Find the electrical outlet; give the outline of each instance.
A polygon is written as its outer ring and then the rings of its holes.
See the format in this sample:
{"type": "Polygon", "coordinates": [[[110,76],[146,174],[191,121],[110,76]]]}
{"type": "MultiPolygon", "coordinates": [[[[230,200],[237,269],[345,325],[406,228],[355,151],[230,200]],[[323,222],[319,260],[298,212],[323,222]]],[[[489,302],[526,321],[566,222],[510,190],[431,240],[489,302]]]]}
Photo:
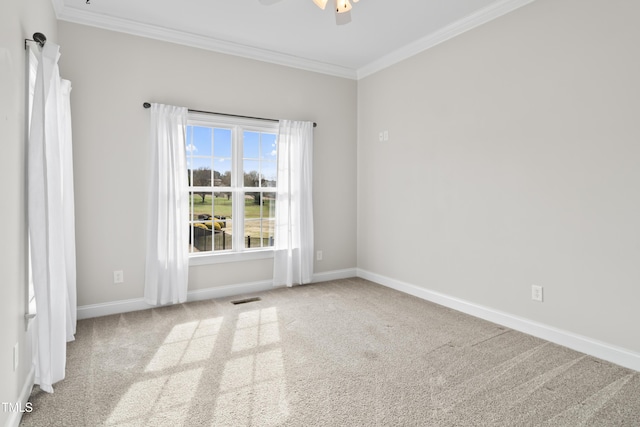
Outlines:
{"type": "Polygon", "coordinates": [[[322,261],[323,259],[323,253],[320,249],[318,252],[317,250],[316,260],[318,261],[322,261]]]}
{"type": "Polygon", "coordinates": [[[543,286],[533,285],[531,287],[531,296],[532,300],[542,302],[543,300],[543,286]]]}
{"type": "Polygon", "coordinates": [[[124,281],[123,270],[113,271],[113,278],[114,284],[116,284],[123,283],[124,281]]]}

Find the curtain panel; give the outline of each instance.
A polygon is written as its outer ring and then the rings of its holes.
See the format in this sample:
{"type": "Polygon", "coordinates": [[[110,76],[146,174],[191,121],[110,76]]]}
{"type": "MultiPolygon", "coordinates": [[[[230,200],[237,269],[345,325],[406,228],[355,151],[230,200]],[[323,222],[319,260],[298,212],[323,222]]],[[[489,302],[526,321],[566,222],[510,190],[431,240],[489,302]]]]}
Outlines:
{"type": "Polygon", "coordinates": [[[35,382],[45,392],[53,393],[53,384],[65,378],[66,342],[74,339],[76,324],[76,275],[73,174],[70,99],[71,83],[60,78],[58,64],[60,54],[58,45],[49,42],[35,55],[38,61],[34,87],[28,148],[28,214],[31,268],[37,315],[35,321],[33,360],[35,367],[35,382]]]}
{"type": "Polygon", "coordinates": [[[313,122],[308,122],[280,120],[277,148],[277,176],[278,188],[276,198],[276,215],[274,251],[274,286],[290,286],[310,283],[313,275],[313,257],[314,245],[313,222],[312,173],[313,159],[313,122]]]}
{"type": "Polygon", "coordinates": [[[186,129],[188,108],[153,103],[151,107],[150,140],[150,150],[151,168],[148,208],[146,268],[144,298],[147,303],[153,305],[177,304],[186,301],[188,282],[188,186],[186,162],[186,129]]]}

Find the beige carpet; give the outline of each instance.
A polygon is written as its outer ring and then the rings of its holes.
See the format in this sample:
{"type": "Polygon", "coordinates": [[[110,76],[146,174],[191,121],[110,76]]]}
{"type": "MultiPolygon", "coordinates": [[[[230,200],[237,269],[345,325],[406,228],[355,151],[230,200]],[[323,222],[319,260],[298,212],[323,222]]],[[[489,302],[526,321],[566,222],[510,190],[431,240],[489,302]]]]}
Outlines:
{"type": "Polygon", "coordinates": [[[67,378],[56,386],[52,396],[34,388],[31,398],[35,412],[24,414],[22,426],[484,426],[640,426],[640,374],[632,371],[360,279],[350,279],[260,293],[261,301],[233,306],[233,297],[79,321],[76,340],[68,346],[67,378]]]}

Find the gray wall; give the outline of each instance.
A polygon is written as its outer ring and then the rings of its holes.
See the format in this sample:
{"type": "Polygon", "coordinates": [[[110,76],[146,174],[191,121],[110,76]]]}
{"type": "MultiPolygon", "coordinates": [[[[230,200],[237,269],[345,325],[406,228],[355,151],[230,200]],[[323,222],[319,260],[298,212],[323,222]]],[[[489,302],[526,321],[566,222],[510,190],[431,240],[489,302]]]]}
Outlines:
{"type": "MultiPolygon", "coordinates": [[[[181,105],[189,108],[264,117],[284,118],[316,121],[314,156],[314,205],[316,248],[324,252],[324,260],[315,264],[316,273],[356,267],[356,81],[348,80],[144,38],[59,21],[59,31],[62,48],[60,64],[62,74],[73,82],[72,98],[78,277],[78,305],[86,305],[143,297],[148,169],[148,142],[149,112],[141,107],[144,101],[181,105]],[[124,270],[125,284],[113,285],[113,270],[124,270]]],[[[272,276],[272,260],[253,261],[190,267],[189,289],[194,290],[234,284],[269,280],[272,276]]]]}
{"type": "Polygon", "coordinates": [[[623,0],[540,0],[358,82],[358,268],[635,351],[640,353],[640,166],[640,58],[638,52],[640,3],[623,0]],[[542,304],[531,301],[531,284],[543,285],[546,299],[542,304]],[[378,142],[378,132],[389,131],[389,142],[378,142]]]}
{"type": "MultiPolygon", "coordinates": [[[[0,269],[2,273],[0,307],[0,402],[16,402],[27,380],[31,366],[30,336],[27,332],[25,319],[27,292],[27,261],[26,188],[25,101],[26,97],[25,72],[26,52],[24,48],[24,38],[32,38],[33,32],[42,32],[54,43],[57,39],[57,25],[50,0],[1,0],[0,5],[0,139],[1,143],[0,168],[0,269]],[[13,372],[13,347],[18,342],[20,361],[17,372],[13,372]]],[[[5,425],[12,414],[5,412],[0,407],[0,425],[5,425]]]]}

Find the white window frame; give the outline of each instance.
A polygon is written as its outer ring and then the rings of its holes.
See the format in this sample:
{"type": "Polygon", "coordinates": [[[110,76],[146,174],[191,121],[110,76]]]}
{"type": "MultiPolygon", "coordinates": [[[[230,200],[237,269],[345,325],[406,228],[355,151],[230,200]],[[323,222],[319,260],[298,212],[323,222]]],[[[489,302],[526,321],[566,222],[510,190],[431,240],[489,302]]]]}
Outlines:
{"type": "MultiPolygon", "coordinates": [[[[189,253],[189,265],[201,265],[273,258],[273,247],[251,248],[244,248],[244,231],[245,227],[244,208],[244,203],[237,203],[241,198],[236,195],[251,192],[252,187],[239,186],[244,183],[243,168],[243,131],[273,133],[277,135],[279,126],[278,122],[272,121],[231,116],[226,116],[207,113],[189,112],[187,126],[200,126],[216,128],[229,128],[232,132],[232,158],[231,187],[222,187],[218,192],[229,192],[233,193],[232,202],[232,218],[234,230],[237,225],[242,228],[242,232],[234,232],[232,236],[232,249],[228,251],[195,253],[189,253]]],[[[212,183],[212,197],[216,190],[212,183]]],[[[277,192],[277,187],[273,187],[270,191],[277,192]]],[[[191,210],[188,218],[191,222],[191,210]]],[[[266,191],[262,187],[260,191],[266,191]]]]}

